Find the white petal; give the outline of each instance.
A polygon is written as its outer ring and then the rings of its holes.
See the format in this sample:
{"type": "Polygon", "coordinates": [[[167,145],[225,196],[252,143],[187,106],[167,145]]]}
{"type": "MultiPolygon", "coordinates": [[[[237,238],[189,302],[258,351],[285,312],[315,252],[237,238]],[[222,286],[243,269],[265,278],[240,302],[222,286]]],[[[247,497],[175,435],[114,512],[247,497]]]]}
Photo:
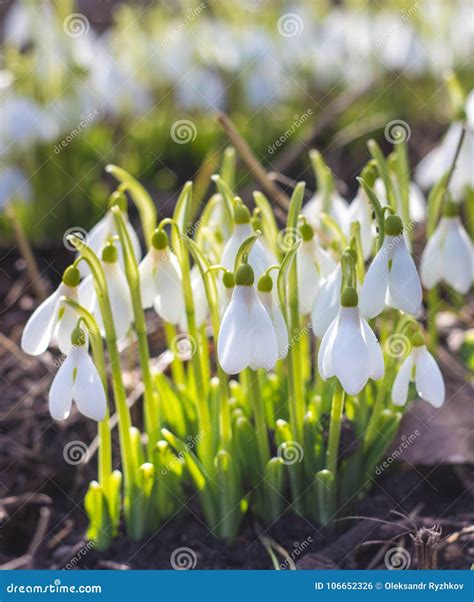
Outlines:
{"type": "Polygon", "coordinates": [[[147,309],[153,306],[154,301],[156,294],[154,278],[154,274],[156,266],[153,257],[153,250],[150,250],[145,256],[139,265],[140,290],[143,309],[147,309]]]}
{"type": "Polygon", "coordinates": [[[380,380],[384,375],[384,360],[382,351],[378,340],[367,322],[363,319],[361,319],[365,339],[368,347],[370,367],[370,377],[374,380],[380,380]]]}
{"type": "Polygon", "coordinates": [[[204,283],[199,269],[196,265],[191,270],[191,284],[192,288],[195,312],[196,322],[197,326],[200,327],[204,324],[208,313],[208,303],[204,283]]]}
{"type": "Polygon", "coordinates": [[[345,390],[350,395],[357,395],[364,387],[369,377],[370,369],[369,352],[363,334],[358,307],[340,307],[336,332],[331,352],[331,356],[336,376],[345,390]]]}
{"type": "Polygon", "coordinates": [[[318,370],[323,380],[326,380],[335,374],[331,355],[332,347],[337,330],[337,324],[338,318],[336,317],[329,326],[323,336],[320,345],[318,355],[318,370]]]}
{"type": "Polygon", "coordinates": [[[278,353],[278,359],[283,359],[287,357],[289,346],[289,339],[287,326],[279,305],[273,299],[272,293],[266,292],[257,292],[258,297],[264,306],[271,320],[277,337],[278,353]]]}
{"type": "Polygon", "coordinates": [[[21,347],[25,353],[32,355],[39,355],[45,351],[50,343],[53,333],[58,313],[59,305],[59,300],[63,293],[61,284],[60,287],[41,304],[34,312],[29,319],[23,331],[21,341],[21,347]]]}
{"type": "Polygon", "coordinates": [[[301,315],[306,315],[310,313],[312,309],[316,295],[319,289],[320,283],[320,278],[314,255],[313,254],[314,249],[312,241],[305,241],[298,250],[297,255],[297,269],[298,291],[299,311],[301,315]]]}
{"type": "Polygon", "coordinates": [[[445,221],[443,217],[437,228],[429,239],[423,252],[420,263],[420,275],[423,285],[426,289],[430,290],[443,279],[443,261],[442,246],[445,233],[445,221]]]}
{"type": "Polygon", "coordinates": [[[472,244],[458,217],[447,219],[447,226],[443,249],[443,271],[444,280],[457,291],[463,294],[467,293],[471,287],[473,270],[472,244]]]}
{"type": "Polygon", "coordinates": [[[73,398],[77,405],[80,412],[85,416],[94,420],[99,421],[104,420],[106,413],[106,398],[103,385],[97,370],[84,345],[70,351],[76,355],[76,362],[77,370],[73,388],[73,398]]]}
{"type": "Polygon", "coordinates": [[[415,222],[422,222],[426,217],[426,201],[424,196],[422,192],[418,186],[412,181],[409,186],[409,209],[410,219],[415,222]]]}
{"type": "Polygon", "coordinates": [[[405,405],[407,400],[409,383],[411,379],[413,364],[413,357],[411,353],[403,362],[400,367],[393,384],[392,391],[392,402],[396,405],[401,406],[405,405]]]}
{"type": "Polygon", "coordinates": [[[156,296],[154,300],[154,304],[155,310],[163,320],[172,324],[177,324],[184,319],[185,312],[182,285],[181,273],[178,261],[175,255],[170,250],[165,251],[159,251],[159,257],[155,267],[154,285],[156,296]]]}
{"type": "Polygon", "coordinates": [[[252,228],[250,224],[238,224],[234,226],[234,231],[225,245],[221,260],[221,264],[229,271],[234,272],[235,258],[240,247],[246,238],[252,234],[252,228]]]}
{"type": "MultiPolygon", "coordinates": [[[[86,240],[88,245],[100,259],[104,245],[105,245],[115,231],[114,226],[113,216],[111,212],[107,211],[103,218],[93,227],[87,235],[86,240]]],[[[78,266],[82,276],[90,275],[90,270],[87,263],[84,261],[80,261],[78,266]]]]}
{"type": "Polygon", "coordinates": [[[443,378],[440,370],[432,355],[428,351],[424,345],[417,350],[415,377],[415,382],[418,394],[421,398],[427,401],[436,407],[440,407],[443,403],[445,399],[445,387],[443,378]]]}
{"type": "MultiPolygon", "coordinates": [[[[71,334],[77,324],[78,316],[74,309],[66,305],[62,304],[62,305],[59,311],[60,319],[58,320],[56,330],[54,335],[60,351],[64,354],[68,354],[71,348],[71,334]]],[[[66,295],[78,301],[78,294],[77,289],[68,289],[72,292],[66,295]]]]}
{"type": "Polygon", "coordinates": [[[113,263],[103,263],[105,276],[107,281],[108,293],[112,310],[112,314],[116,332],[117,339],[119,340],[128,334],[133,321],[133,313],[131,299],[127,281],[125,276],[118,262],[113,263]]]}
{"type": "Polygon", "coordinates": [[[317,243],[316,238],[313,238],[314,253],[322,275],[325,279],[330,276],[336,268],[338,264],[333,258],[329,252],[324,249],[317,243]]]}
{"type": "Polygon", "coordinates": [[[49,412],[54,420],[64,420],[69,416],[73,397],[73,375],[76,365],[76,359],[73,354],[69,354],[60,367],[53,380],[49,394],[49,412]]]}
{"type": "Polygon", "coordinates": [[[406,246],[405,240],[401,237],[396,244],[393,255],[392,264],[389,275],[389,282],[387,299],[390,306],[401,310],[407,313],[415,316],[419,313],[422,302],[422,290],[420,281],[415,264],[406,246]]]}
{"type": "Polygon", "coordinates": [[[79,284],[79,301],[82,306],[86,308],[89,312],[94,313],[96,308],[97,300],[93,277],[91,273],[79,284]]]}
{"type": "Polygon", "coordinates": [[[312,318],[312,326],[314,334],[319,338],[323,336],[332,321],[336,318],[340,304],[340,292],[342,276],[341,266],[339,264],[327,280],[323,282],[316,296],[311,314],[312,318]]]}
{"type": "Polygon", "coordinates": [[[136,260],[139,262],[142,256],[140,243],[137,234],[135,230],[129,221],[128,216],[126,216],[125,219],[126,228],[129,235],[136,260]]]}
{"type": "Polygon", "coordinates": [[[386,236],[383,245],[374,258],[367,272],[361,289],[359,305],[361,313],[365,318],[370,319],[380,314],[384,308],[389,275],[388,263],[391,255],[392,237],[386,236]]]}
{"type": "Polygon", "coordinates": [[[278,356],[278,347],[276,335],[272,322],[262,303],[255,297],[252,307],[251,314],[250,335],[253,341],[253,351],[249,365],[254,370],[261,368],[268,370],[274,369],[278,356]]]}
{"type": "Polygon", "coordinates": [[[239,286],[235,286],[232,298],[223,316],[218,337],[217,349],[219,362],[224,371],[228,374],[235,374],[242,371],[249,365],[254,346],[250,329],[252,300],[251,296],[254,292],[253,287],[239,286]]]}

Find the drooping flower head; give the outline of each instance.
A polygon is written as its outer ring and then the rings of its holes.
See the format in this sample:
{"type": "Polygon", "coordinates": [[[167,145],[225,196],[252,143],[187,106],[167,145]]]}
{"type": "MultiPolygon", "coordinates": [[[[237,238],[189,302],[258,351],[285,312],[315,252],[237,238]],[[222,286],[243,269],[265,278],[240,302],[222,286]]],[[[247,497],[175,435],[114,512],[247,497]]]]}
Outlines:
{"type": "Polygon", "coordinates": [[[254,286],[254,271],[250,264],[244,263],[239,267],[235,276],[235,285],[231,300],[223,316],[218,337],[217,353],[220,364],[227,374],[236,374],[248,367],[254,370],[261,368],[268,370],[273,369],[278,357],[278,345],[276,333],[270,317],[262,303],[258,298],[254,286]]]}
{"type": "Polygon", "coordinates": [[[322,274],[316,259],[316,248],[314,242],[314,233],[313,229],[308,223],[304,223],[300,228],[300,233],[302,242],[296,253],[299,309],[301,315],[306,315],[311,312],[317,294],[319,290],[322,278],[322,274]]]}
{"type": "Polygon", "coordinates": [[[53,380],[49,394],[49,409],[51,416],[54,420],[66,420],[70,414],[73,399],[75,401],[80,412],[85,416],[97,421],[103,420],[106,415],[106,398],[103,384],[95,366],[87,351],[87,346],[85,333],[80,327],[76,327],[72,332],[70,340],[71,344],[66,358],[60,367],[53,380]]]}
{"type": "Polygon", "coordinates": [[[366,274],[361,290],[360,308],[363,316],[368,319],[377,316],[383,311],[385,304],[415,316],[419,313],[422,302],[422,288],[415,264],[408,250],[403,234],[403,223],[398,215],[389,215],[385,221],[385,235],[383,244],[373,260],[366,274]]]}
{"type": "Polygon", "coordinates": [[[336,376],[344,390],[350,395],[357,395],[365,386],[369,378],[377,381],[384,376],[384,364],[383,355],[377,339],[369,325],[360,315],[358,305],[358,295],[354,288],[346,287],[341,295],[341,306],[336,317],[322,338],[318,356],[318,368],[323,380],[336,376]]]}
{"type": "Polygon", "coordinates": [[[412,338],[412,350],[399,369],[392,388],[392,400],[395,405],[402,406],[406,404],[408,393],[409,382],[414,380],[419,397],[428,402],[435,407],[439,407],[444,403],[445,397],[445,387],[443,378],[440,370],[435,360],[431,354],[427,349],[422,335],[418,331],[412,338]]]}
{"type": "Polygon", "coordinates": [[[61,303],[61,297],[66,296],[79,302],[79,290],[80,272],[76,266],[69,266],[65,271],[60,285],[34,312],[29,319],[22,333],[21,346],[24,351],[31,355],[39,355],[45,351],[53,340],[56,341],[61,352],[67,355],[71,344],[71,334],[77,322],[77,317],[74,309],[61,303]]]}
{"type": "Polygon", "coordinates": [[[420,272],[423,285],[429,290],[439,283],[444,281],[461,294],[466,294],[471,287],[474,274],[473,245],[460,220],[458,206],[454,203],[450,202],[446,205],[444,213],[435,231],[428,241],[421,258],[420,272]]]}
{"type": "Polygon", "coordinates": [[[280,307],[272,293],[273,285],[273,280],[269,274],[265,273],[259,278],[257,286],[257,296],[267,312],[269,316],[276,334],[278,349],[278,359],[283,359],[288,355],[289,342],[288,331],[286,323],[280,307]]]}

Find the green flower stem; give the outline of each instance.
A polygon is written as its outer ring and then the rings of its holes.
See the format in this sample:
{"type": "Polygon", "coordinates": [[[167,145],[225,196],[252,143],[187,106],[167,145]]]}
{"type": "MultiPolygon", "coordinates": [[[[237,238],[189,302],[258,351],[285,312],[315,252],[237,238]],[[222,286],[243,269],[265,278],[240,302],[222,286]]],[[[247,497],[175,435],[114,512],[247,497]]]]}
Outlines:
{"type": "Polygon", "coordinates": [[[427,299],[427,327],[429,335],[429,348],[431,351],[436,350],[438,343],[438,334],[436,324],[436,317],[440,302],[440,298],[437,284],[428,292],[427,299]]]}
{"type": "Polygon", "coordinates": [[[264,408],[261,396],[258,372],[248,368],[246,371],[247,373],[253,413],[254,414],[256,438],[258,447],[261,472],[262,476],[265,472],[267,464],[270,459],[270,449],[265,414],[264,408]]]}
{"type": "Polygon", "coordinates": [[[83,307],[78,302],[71,298],[66,296],[61,298],[61,302],[75,310],[87,327],[91,346],[94,363],[101,378],[106,396],[107,401],[106,414],[105,418],[98,425],[99,444],[98,449],[98,468],[99,482],[102,486],[104,491],[108,492],[108,484],[109,478],[112,472],[112,460],[111,433],[109,421],[110,416],[109,409],[107,374],[102,338],[95,318],[83,307]]]}
{"type": "Polygon", "coordinates": [[[331,472],[336,479],[340,437],[343,412],[344,405],[345,393],[339,382],[336,382],[332,400],[328,444],[326,456],[326,469],[331,472]]]}
{"type": "Polygon", "coordinates": [[[153,458],[155,445],[159,438],[161,428],[158,403],[156,397],[150,365],[150,357],[145,317],[141,297],[138,265],[135,258],[131,241],[121,211],[117,205],[111,208],[123,250],[125,271],[130,290],[134,317],[134,328],[137,336],[140,362],[144,385],[144,409],[146,429],[148,437],[148,446],[149,458],[153,458]]]}
{"type": "Polygon", "coordinates": [[[136,476],[132,459],[132,446],[130,432],[132,424],[129,409],[127,405],[126,394],[122,379],[122,373],[115,329],[106,280],[101,263],[93,251],[80,239],[72,235],[68,239],[80,253],[82,257],[89,265],[93,275],[96,293],[102,317],[112,373],[112,383],[115,401],[119,418],[119,435],[124,473],[124,485],[128,503],[126,507],[128,523],[131,532],[133,532],[133,518],[130,510],[136,496],[136,476]]]}
{"type": "Polygon", "coordinates": [[[301,343],[299,339],[300,322],[298,292],[297,275],[297,266],[295,261],[290,268],[289,279],[289,327],[290,337],[289,360],[292,365],[294,413],[294,423],[292,423],[293,431],[298,442],[302,442],[303,432],[303,425],[305,408],[304,399],[304,391],[302,373],[302,365],[304,361],[302,356],[301,343]]]}

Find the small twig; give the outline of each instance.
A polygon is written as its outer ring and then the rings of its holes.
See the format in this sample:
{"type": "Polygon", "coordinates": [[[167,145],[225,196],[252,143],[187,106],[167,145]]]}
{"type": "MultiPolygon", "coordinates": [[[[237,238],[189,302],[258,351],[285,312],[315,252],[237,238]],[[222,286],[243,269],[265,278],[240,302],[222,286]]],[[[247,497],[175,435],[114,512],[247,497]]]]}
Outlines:
{"type": "Polygon", "coordinates": [[[5,563],[0,566],[0,570],[15,570],[23,567],[29,564],[31,560],[31,556],[27,555],[23,555],[5,563]]]}
{"type": "Polygon", "coordinates": [[[229,117],[223,112],[217,113],[217,119],[227,135],[231,143],[234,145],[242,159],[253,174],[265,192],[275,200],[284,210],[288,210],[290,200],[287,195],[276,186],[270,179],[266,171],[258,160],[248,144],[242,137],[229,117]]]}
{"type": "Polygon", "coordinates": [[[24,493],[16,496],[11,496],[6,498],[0,499],[0,507],[4,507],[12,505],[16,505],[26,503],[38,503],[52,505],[52,499],[48,496],[44,494],[24,493]]]}
{"type": "Polygon", "coordinates": [[[40,510],[40,515],[36,530],[33,537],[27,550],[27,555],[30,555],[32,560],[33,560],[43,541],[47,532],[51,517],[52,513],[50,508],[46,506],[42,506],[40,510]]]}

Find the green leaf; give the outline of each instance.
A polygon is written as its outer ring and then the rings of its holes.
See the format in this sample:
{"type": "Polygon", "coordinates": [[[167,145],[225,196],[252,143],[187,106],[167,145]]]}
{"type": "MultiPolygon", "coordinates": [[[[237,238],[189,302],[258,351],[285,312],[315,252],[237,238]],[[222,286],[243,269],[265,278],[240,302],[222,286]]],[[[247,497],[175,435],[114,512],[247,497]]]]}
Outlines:
{"type": "Polygon", "coordinates": [[[266,196],[259,191],[255,191],[253,195],[256,206],[260,209],[262,218],[262,226],[264,235],[266,240],[271,247],[274,254],[278,257],[282,254],[277,243],[279,231],[271,205],[266,196]]]}
{"type": "Polygon", "coordinates": [[[221,177],[231,190],[234,188],[236,171],[236,153],[235,148],[230,146],[225,149],[223,156],[222,164],[221,169],[221,177]]]}
{"type": "Polygon", "coordinates": [[[235,258],[234,269],[234,273],[236,273],[242,261],[244,254],[249,255],[252,248],[259,236],[261,236],[261,231],[257,230],[252,233],[249,237],[245,239],[239,248],[235,258]]]}
{"type": "Polygon", "coordinates": [[[372,187],[361,177],[357,177],[356,179],[362,187],[368,198],[371,204],[374,211],[377,222],[378,233],[377,238],[378,246],[379,250],[382,246],[385,234],[385,226],[384,215],[382,207],[372,187]]]}

